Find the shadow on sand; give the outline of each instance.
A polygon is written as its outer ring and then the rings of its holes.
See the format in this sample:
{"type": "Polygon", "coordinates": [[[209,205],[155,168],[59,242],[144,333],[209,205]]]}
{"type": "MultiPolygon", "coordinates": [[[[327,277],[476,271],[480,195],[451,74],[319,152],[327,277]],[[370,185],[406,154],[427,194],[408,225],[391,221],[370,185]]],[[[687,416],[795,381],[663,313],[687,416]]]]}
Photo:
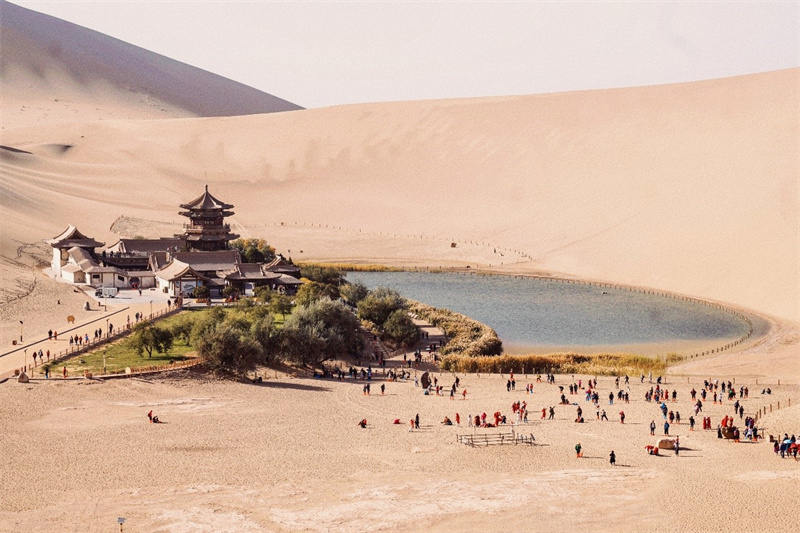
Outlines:
{"type": "Polygon", "coordinates": [[[260,387],[286,389],[311,391],[326,392],[330,392],[330,388],[298,383],[292,383],[276,381],[266,381],[253,383],[249,381],[244,384],[260,387]]]}

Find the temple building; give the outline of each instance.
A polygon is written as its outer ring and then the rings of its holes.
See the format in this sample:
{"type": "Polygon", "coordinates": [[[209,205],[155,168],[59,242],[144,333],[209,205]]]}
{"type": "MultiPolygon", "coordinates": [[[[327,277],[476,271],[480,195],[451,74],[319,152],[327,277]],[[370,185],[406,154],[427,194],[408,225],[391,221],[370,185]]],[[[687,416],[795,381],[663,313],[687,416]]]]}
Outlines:
{"type": "Polygon", "coordinates": [[[230,248],[230,241],[239,238],[223,220],[233,214],[233,205],[222,202],[209,193],[207,184],[204,193],[193,201],[179,206],[185,210],[179,213],[189,218],[183,234],[153,239],[121,239],[98,254],[95,250],[105,244],[84,235],[71,225],[56,237],[45,241],[53,247],[51,270],[53,276],[75,284],[85,284],[94,287],[116,287],[122,289],[142,289],[155,288],[176,297],[188,297],[197,286],[207,286],[212,297],[221,297],[225,286],[233,286],[242,295],[252,295],[256,287],[264,285],[281,292],[294,293],[299,285],[300,269],[281,255],[266,263],[244,263],[238,250],[230,248]]]}
{"type": "Polygon", "coordinates": [[[185,232],[178,237],[185,241],[190,251],[215,251],[228,249],[229,241],[237,239],[239,235],[231,233],[229,224],[224,224],[224,218],[233,215],[233,205],[222,202],[210,194],[206,184],[204,193],[189,203],[180,205],[185,211],[178,212],[180,215],[188,217],[191,222],[184,224],[185,232]]]}

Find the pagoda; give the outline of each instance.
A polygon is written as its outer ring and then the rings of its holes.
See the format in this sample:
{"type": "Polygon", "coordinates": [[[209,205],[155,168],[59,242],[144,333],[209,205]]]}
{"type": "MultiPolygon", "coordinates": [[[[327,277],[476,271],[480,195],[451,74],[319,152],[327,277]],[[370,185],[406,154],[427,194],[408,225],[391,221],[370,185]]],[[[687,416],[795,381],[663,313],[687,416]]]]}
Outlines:
{"type": "Polygon", "coordinates": [[[239,238],[239,235],[231,233],[229,224],[224,224],[224,218],[233,215],[233,205],[222,202],[209,193],[207,184],[204,193],[193,201],[179,206],[187,211],[179,211],[180,215],[188,217],[191,223],[184,224],[185,231],[182,235],[176,236],[185,240],[188,248],[193,251],[215,251],[228,249],[229,241],[239,238]]]}

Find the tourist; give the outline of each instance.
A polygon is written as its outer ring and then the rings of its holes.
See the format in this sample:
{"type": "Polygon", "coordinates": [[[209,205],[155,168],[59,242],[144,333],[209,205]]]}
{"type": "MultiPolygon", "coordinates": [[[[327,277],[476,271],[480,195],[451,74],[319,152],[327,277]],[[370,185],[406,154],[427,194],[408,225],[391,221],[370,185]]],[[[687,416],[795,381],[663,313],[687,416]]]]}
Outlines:
{"type": "Polygon", "coordinates": [[[609,455],[609,459],[610,463],[611,466],[615,466],[616,460],[616,456],[614,451],[612,450],[609,455]]]}
{"type": "Polygon", "coordinates": [[[600,416],[601,421],[607,421],[610,419],[608,419],[606,411],[603,409],[600,416]]]}
{"type": "Polygon", "coordinates": [[[679,454],[679,450],[680,448],[679,441],[679,437],[676,437],[674,444],[674,449],[676,458],[679,454]]]}
{"type": "Polygon", "coordinates": [[[465,387],[462,392],[462,400],[464,400],[466,399],[467,391],[465,387]]]}
{"type": "Polygon", "coordinates": [[[689,421],[690,427],[690,431],[693,431],[694,429],[695,424],[695,420],[693,416],[690,416],[689,421]]]}
{"type": "Polygon", "coordinates": [[[147,414],[147,416],[150,422],[152,423],[153,421],[153,412],[151,409],[147,414]]]}
{"type": "Polygon", "coordinates": [[[580,443],[575,444],[576,458],[581,458],[582,456],[582,447],[580,443]]]}
{"type": "Polygon", "coordinates": [[[650,435],[655,435],[656,424],[655,424],[654,420],[651,420],[650,427],[650,435]]]}
{"type": "Polygon", "coordinates": [[[420,421],[419,414],[417,413],[414,420],[415,428],[415,429],[419,429],[420,427],[420,421]]]}
{"type": "Polygon", "coordinates": [[[625,415],[624,411],[620,411],[619,413],[620,419],[620,421],[623,425],[625,420],[625,415]]]}
{"type": "Polygon", "coordinates": [[[64,379],[67,377],[67,369],[65,365],[63,368],[62,375],[64,379]]]}
{"type": "Polygon", "coordinates": [[[669,429],[670,425],[668,421],[665,421],[664,424],[664,435],[669,435],[669,429]]]}
{"type": "Polygon", "coordinates": [[[381,395],[384,395],[385,393],[385,384],[381,384],[381,395]]]}
{"type": "Polygon", "coordinates": [[[53,336],[53,332],[51,328],[49,331],[48,329],[48,340],[51,340],[53,336]]]}
{"type": "Polygon", "coordinates": [[[368,419],[364,418],[357,424],[363,429],[365,429],[367,426],[367,420],[368,419]]]}

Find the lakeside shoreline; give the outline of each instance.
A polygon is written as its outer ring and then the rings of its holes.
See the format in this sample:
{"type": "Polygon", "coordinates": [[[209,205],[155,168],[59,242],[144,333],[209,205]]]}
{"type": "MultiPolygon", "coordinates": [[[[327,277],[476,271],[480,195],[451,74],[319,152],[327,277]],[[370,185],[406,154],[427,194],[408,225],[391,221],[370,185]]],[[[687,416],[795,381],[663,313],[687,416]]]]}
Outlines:
{"type": "Polygon", "coordinates": [[[746,322],[750,328],[745,336],[703,340],[684,340],[594,345],[547,345],[515,343],[501,339],[505,346],[512,347],[512,352],[504,349],[504,353],[516,355],[538,353],[549,354],[567,352],[588,354],[615,352],[643,354],[664,357],[670,354],[677,354],[688,360],[719,353],[745,350],[758,343],[777,329],[776,325],[781,319],[733,304],[661,289],[636,285],[573,277],[563,273],[512,271],[483,267],[473,268],[469,266],[429,266],[394,264],[390,265],[366,260],[327,262],[318,260],[305,262],[301,264],[328,266],[347,272],[396,272],[449,273],[536,279],[637,292],[690,302],[719,309],[746,322]],[[681,344],[682,349],[675,350],[668,347],[681,344]]]}

